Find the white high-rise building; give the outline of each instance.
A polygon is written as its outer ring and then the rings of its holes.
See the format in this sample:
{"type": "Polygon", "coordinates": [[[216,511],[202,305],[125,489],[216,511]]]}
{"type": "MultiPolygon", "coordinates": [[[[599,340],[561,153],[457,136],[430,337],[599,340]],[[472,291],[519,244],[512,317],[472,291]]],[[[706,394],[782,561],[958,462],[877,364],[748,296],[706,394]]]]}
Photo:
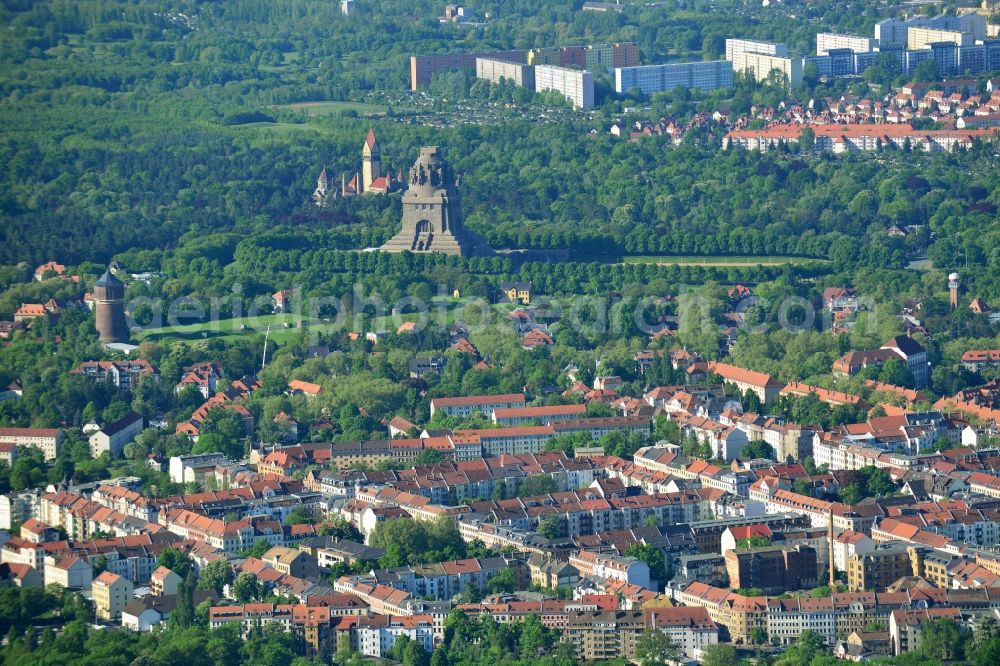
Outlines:
{"type": "Polygon", "coordinates": [[[615,68],[615,77],[616,93],[625,94],[632,88],[637,88],[645,95],[668,90],[678,87],[695,88],[706,91],[724,87],[731,87],[733,83],[733,63],[727,60],[717,61],[666,64],[619,68],[615,68]]]}
{"type": "Polygon", "coordinates": [[[816,37],[816,55],[825,55],[831,50],[848,49],[855,52],[870,52],[875,50],[880,45],[877,39],[864,37],[850,34],[828,33],[818,33],[816,37]]]}
{"type": "Polygon", "coordinates": [[[906,48],[909,41],[909,29],[914,28],[925,28],[939,30],[955,31],[969,34],[972,40],[981,40],[987,37],[986,17],[979,14],[969,13],[956,16],[942,15],[931,18],[917,17],[906,19],[885,19],[875,25],[875,37],[879,42],[880,48],[906,48]]]}
{"type": "Polygon", "coordinates": [[[591,110],[594,105],[594,86],[593,75],[588,70],[580,70],[544,65],[535,66],[535,92],[554,90],[561,93],[571,101],[575,109],[582,110],[591,110]]]}
{"type": "Polygon", "coordinates": [[[782,57],[746,51],[736,53],[732,62],[734,73],[752,73],[756,81],[765,81],[769,76],[772,70],[778,70],[785,78],[790,89],[796,89],[802,82],[803,65],[802,57],[782,57]]]}
{"type": "Polygon", "coordinates": [[[747,52],[759,53],[773,56],[784,57],[788,55],[788,48],[786,44],[782,43],[774,43],[743,39],[726,39],[725,45],[726,49],[726,60],[733,61],[737,54],[747,52]]]}

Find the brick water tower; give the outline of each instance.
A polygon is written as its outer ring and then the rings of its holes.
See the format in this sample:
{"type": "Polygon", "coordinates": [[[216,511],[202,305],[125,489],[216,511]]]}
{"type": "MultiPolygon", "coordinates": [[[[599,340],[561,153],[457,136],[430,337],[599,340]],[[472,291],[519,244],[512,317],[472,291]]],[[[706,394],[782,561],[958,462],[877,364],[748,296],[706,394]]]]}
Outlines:
{"type": "Polygon", "coordinates": [[[101,342],[105,344],[116,343],[127,343],[129,339],[129,333],[126,321],[124,303],[125,285],[107,270],[94,285],[93,298],[95,304],[96,326],[101,342]]]}
{"type": "Polygon", "coordinates": [[[957,309],[958,305],[959,274],[954,272],[948,275],[950,296],[950,303],[952,310],[957,309]]]}

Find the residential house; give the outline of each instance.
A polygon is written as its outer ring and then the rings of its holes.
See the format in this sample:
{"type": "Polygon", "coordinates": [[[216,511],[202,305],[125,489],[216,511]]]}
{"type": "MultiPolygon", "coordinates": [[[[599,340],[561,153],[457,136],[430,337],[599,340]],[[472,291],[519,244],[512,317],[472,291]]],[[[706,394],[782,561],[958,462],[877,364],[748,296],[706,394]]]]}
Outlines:
{"type": "Polygon", "coordinates": [[[532,287],[531,283],[521,282],[507,282],[499,284],[498,288],[499,293],[505,301],[513,303],[518,303],[522,305],[530,305],[532,297],[532,287]]]}
{"type": "Polygon", "coordinates": [[[291,380],[288,385],[288,392],[292,395],[303,395],[309,398],[313,398],[322,393],[323,389],[321,385],[300,380],[291,380]]]}
{"type": "Polygon", "coordinates": [[[54,261],[50,261],[36,267],[34,274],[35,280],[39,282],[45,279],[46,274],[54,274],[54,276],[61,276],[65,274],[66,266],[54,261]]]}

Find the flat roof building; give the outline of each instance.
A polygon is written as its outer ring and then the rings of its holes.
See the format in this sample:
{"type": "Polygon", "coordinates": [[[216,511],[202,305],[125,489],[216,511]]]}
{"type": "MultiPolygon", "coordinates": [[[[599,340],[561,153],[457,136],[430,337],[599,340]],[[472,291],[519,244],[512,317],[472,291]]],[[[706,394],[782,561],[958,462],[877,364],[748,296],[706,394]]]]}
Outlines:
{"type": "Polygon", "coordinates": [[[732,61],[738,53],[751,52],[781,57],[788,56],[788,48],[786,44],[782,43],[774,43],[745,39],[726,39],[725,43],[726,55],[726,59],[732,61]]]}
{"type": "Polygon", "coordinates": [[[487,80],[495,84],[500,83],[501,79],[512,82],[519,86],[534,90],[534,68],[529,65],[488,58],[476,58],[476,78],[487,80]]]}
{"type": "Polygon", "coordinates": [[[572,103],[574,109],[587,111],[594,107],[594,86],[593,75],[588,70],[580,70],[544,65],[535,67],[535,92],[541,92],[553,90],[562,94],[572,103]]]}
{"type": "Polygon", "coordinates": [[[615,85],[617,94],[624,94],[635,87],[645,95],[669,90],[679,87],[709,91],[719,88],[731,87],[733,82],[733,69],[731,60],[679,63],[618,68],[615,69],[615,85]]]}

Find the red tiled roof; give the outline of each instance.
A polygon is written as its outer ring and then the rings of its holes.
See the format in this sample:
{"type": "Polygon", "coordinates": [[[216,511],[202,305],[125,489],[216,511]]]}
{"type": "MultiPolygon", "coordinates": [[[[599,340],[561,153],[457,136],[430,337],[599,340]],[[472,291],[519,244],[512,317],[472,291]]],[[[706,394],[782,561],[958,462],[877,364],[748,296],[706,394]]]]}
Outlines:
{"type": "Polygon", "coordinates": [[[513,403],[525,403],[525,396],[522,392],[515,394],[506,394],[452,397],[442,398],[433,398],[431,402],[436,408],[449,407],[479,406],[496,404],[513,403]]]}
{"type": "Polygon", "coordinates": [[[309,395],[318,395],[323,390],[321,385],[300,380],[291,380],[288,385],[291,390],[300,392],[309,395]]]}
{"type": "Polygon", "coordinates": [[[711,362],[708,367],[709,371],[720,376],[727,381],[739,382],[762,388],[767,387],[774,387],[778,386],[777,382],[770,375],[723,363],[715,362],[711,362]]]}

